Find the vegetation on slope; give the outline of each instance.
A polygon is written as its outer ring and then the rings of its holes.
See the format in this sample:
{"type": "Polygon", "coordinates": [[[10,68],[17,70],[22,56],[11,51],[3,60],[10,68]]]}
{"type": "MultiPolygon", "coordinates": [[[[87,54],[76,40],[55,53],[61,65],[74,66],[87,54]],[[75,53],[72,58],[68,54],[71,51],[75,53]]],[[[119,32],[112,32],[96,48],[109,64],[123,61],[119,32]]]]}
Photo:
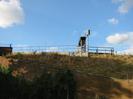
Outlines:
{"type": "Polygon", "coordinates": [[[19,74],[21,74],[21,73],[27,78],[33,78],[33,76],[39,76],[43,70],[48,69],[51,71],[53,71],[60,68],[69,68],[69,69],[79,73],[88,75],[89,74],[105,76],[109,77],[120,78],[125,79],[127,76],[127,74],[132,74],[133,68],[133,57],[131,56],[120,56],[102,55],[95,55],[88,57],[72,57],[55,54],[51,54],[44,53],[40,55],[23,55],[19,54],[19,55],[12,56],[12,59],[13,63],[11,67],[12,68],[19,74]]]}
{"type": "MultiPolygon", "coordinates": [[[[132,75],[133,67],[133,57],[131,56],[121,56],[115,55],[117,56],[105,55],[92,55],[88,57],[73,57],[51,53],[44,53],[40,54],[30,55],[19,54],[8,57],[10,60],[11,64],[8,66],[13,70],[11,74],[15,77],[19,76],[24,77],[25,80],[29,82],[33,81],[37,83],[33,83],[29,85],[33,85],[37,88],[44,88],[44,89],[48,87],[48,89],[52,87],[53,85],[57,92],[58,90],[57,88],[63,88],[65,89],[67,87],[61,87],[63,86],[61,85],[66,86],[64,82],[63,83],[59,80],[57,81],[57,76],[53,76],[53,75],[58,74],[58,77],[59,76],[64,75],[64,71],[69,70],[72,72],[73,76],[68,75],[74,79],[74,83],[77,85],[75,89],[75,85],[71,87],[74,93],[76,92],[76,99],[87,99],[94,99],[98,97],[100,99],[120,99],[118,98],[124,99],[128,99],[133,98],[133,91],[131,86],[129,86],[128,81],[124,80],[127,79],[127,75],[128,73],[128,78],[132,78],[133,74],[132,75]],[[56,87],[55,87],[56,83],[55,85],[56,80],[60,86],[56,87]],[[36,80],[33,78],[42,78],[40,77],[45,77],[42,79],[36,79],[36,80]],[[57,73],[59,70],[63,70],[61,73],[57,73]],[[46,86],[41,86],[39,85],[44,85],[41,83],[45,83],[46,86]],[[47,82],[43,81],[43,79],[46,79],[47,77],[47,82]],[[124,85],[128,85],[129,87],[128,88],[124,85]],[[48,83],[51,85],[47,85],[48,83]],[[122,79],[120,80],[117,79],[122,79]]],[[[35,94],[34,95],[39,97],[42,89],[35,89],[37,90],[33,93],[38,93],[37,95],[35,94]]],[[[69,83],[66,80],[67,84],[69,83]]],[[[27,88],[31,88],[33,87],[29,87],[27,88]]]]}
{"type": "Polygon", "coordinates": [[[11,72],[8,72],[7,74],[8,68],[6,71],[4,68],[4,72],[1,68],[0,73],[0,99],[75,99],[76,89],[76,84],[73,73],[69,70],[58,70],[57,72],[51,73],[53,72],[44,71],[40,77],[36,78],[35,79],[31,81],[27,80],[21,76],[22,77],[16,77],[12,76],[11,72]]]}

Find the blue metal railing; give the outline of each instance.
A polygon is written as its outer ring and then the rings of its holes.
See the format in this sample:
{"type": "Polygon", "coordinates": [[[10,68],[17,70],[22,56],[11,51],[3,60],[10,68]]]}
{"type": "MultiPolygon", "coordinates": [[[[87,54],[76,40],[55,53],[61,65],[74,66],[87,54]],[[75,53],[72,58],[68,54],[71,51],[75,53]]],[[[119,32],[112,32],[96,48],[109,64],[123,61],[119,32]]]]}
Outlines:
{"type": "Polygon", "coordinates": [[[0,47],[12,47],[12,44],[0,44],[0,47]]]}
{"type": "Polygon", "coordinates": [[[90,53],[101,54],[105,54],[103,53],[108,54],[114,54],[114,48],[112,47],[89,47],[88,50],[90,53]]]}
{"type": "MultiPolygon", "coordinates": [[[[55,46],[28,46],[20,47],[22,46],[16,47],[18,46],[14,47],[16,46],[13,47],[15,53],[16,52],[36,52],[34,51],[39,52],[73,52],[82,51],[82,48],[74,45],[59,45],[55,46]]],[[[103,53],[108,54],[113,54],[114,52],[114,48],[112,47],[94,47],[90,46],[88,49],[88,46],[86,51],[85,49],[86,52],[98,54],[105,54],[103,53]]]]}

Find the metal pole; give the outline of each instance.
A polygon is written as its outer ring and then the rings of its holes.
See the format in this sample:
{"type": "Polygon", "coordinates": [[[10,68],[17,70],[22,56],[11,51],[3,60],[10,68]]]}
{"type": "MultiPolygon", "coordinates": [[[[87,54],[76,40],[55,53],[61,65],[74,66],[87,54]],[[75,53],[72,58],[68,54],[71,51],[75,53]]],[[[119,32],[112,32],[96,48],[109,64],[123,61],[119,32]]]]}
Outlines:
{"type": "Polygon", "coordinates": [[[87,47],[86,48],[89,54],[89,40],[90,30],[88,30],[88,32],[86,36],[87,38],[87,47]]]}
{"type": "Polygon", "coordinates": [[[87,50],[89,54],[89,37],[88,35],[87,42],[87,50]]]}

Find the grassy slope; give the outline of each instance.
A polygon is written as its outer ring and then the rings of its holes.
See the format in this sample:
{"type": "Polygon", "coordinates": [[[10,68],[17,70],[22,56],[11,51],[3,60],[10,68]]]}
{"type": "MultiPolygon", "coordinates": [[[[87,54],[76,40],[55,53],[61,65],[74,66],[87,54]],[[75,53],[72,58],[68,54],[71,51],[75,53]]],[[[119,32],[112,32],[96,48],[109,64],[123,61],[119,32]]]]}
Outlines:
{"type": "Polygon", "coordinates": [[[10,63],[8,59],[0,56],[0,65],[7,67],[11,64],[10,63]]]}
{"type": "Polygon", "coordinates": [[[80,73],[85,74],[94,74],[99,75],[112,77],[119,78],[125,78],[127,73],[128,72],[132,72],[133,70],[133,57],[131,56],[120,56],[100,55],[96,56],[96,55],[88,57],[77,57],[61,56],[57,54],[46,54],[44,55],[23,55],[13,56],[12,59],[18,59],[14,61],[11,67],[15,69],[21,69],[26,70],[26,75],[27,77],[29,73],[29,77],[31,77],[40,73],[44,70],[42,69],[50,69],[54,70],[57,68],[68,68],[80,73]],[[33,75],[30,75],[31,74],[33,75]]]}
{"type": "Polygon", "coordinates": [[[19,75],[17,74],[23,75],[28,79],[32,79],[36,76],[39,76],[46,68],[49,72],[53,72],[56,70],[60,68],[68,68],[74,71],[75,73],[75,78],[76,78],[78,82],[77,87],[78,85],[78,95],[79,99],[83,99],[81,98],[84,97],[84,99],[88,99],[89,97],[87,96],[93,96],[96,94],[100,95],[101,96],[108,96],[113,98],[111,99],[119,99],[120,97],[123,99],[128,99],[133,98],[132,94],[133,94],[132,88],[124,78],[128,77],[126,76],[127,72],[132,71],[133,71],[133,57],[131,56],[120,56],[100,55],[94,55],[87,58],[85,57],[77,57],[61,56],[57,54],[44,54],[42,55],[22,55],[12,56],[11,59],[12,63],[11,68],[13,68],[14,72],[12,73],[15,75],[19,75]],[[123,79],[119,80],[117,80],[121,78],[123,79]]]}

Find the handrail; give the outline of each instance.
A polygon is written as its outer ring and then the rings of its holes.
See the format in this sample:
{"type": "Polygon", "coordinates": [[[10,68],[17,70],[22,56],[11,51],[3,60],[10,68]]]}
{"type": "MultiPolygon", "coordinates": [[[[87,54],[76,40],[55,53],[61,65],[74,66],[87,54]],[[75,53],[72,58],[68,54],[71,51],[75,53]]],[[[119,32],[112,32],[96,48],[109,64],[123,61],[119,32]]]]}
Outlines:
{"type": "MultiPolygon", "coordinates": [[[[83,48],[75,45],[53,45],[55,46],[50,45],[48,46],[13,46],[15,52],[15,50],[18,51],[16,50],[21,51],[27,51],[25,50],[29,51],[28,50],[32,51],[36,50],[37,51],[42,51],[40,50],[45,51],[57,51],[58,52],[62,51],[66,51],[70,52],[68,51],[72,52],[73,50],[73,52],[77,51],[81,51],[79,50],[83,48]]],[[[85,50],[87,51],[85,52],[103,53],[108,53],[113,54],[114,52],[114,48],[112,47],[100,47],[88,46],[85,48],[89,48],[85,50]]]]}
{"type": "Polygon", "coordinates": [[[98,54],[101,53],[99,54],[103,53],[104,54],[105,53],[114,54],[114,48],[112,47],[89,47],[88,50],[90,53],[94,53],[98,54]]]}
{"type": "Polygon", "coordinates": [[[10,44],[0,44],[0,47],[12,47],[12,45],[10,44]]]}

